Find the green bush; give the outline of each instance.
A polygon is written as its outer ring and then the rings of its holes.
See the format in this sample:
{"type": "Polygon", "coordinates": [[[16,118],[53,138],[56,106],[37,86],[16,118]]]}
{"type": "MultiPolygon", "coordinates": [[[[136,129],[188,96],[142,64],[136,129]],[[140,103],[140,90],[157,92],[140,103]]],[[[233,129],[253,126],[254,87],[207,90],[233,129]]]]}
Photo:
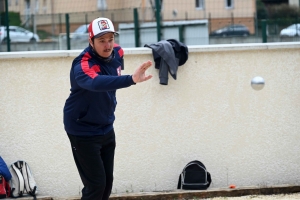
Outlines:
{"type": "Polygon", "coordinates": [[[275,5],[270,7],[268,11],[269,19],[269,24],[272,23],[277,25],[278,29],[281,29],[295,23],[300,23],[300,12],[299,8],[294,6],[290,6],[286,4],[282,4],[280,5],[275,5]]]}
{"type": "Polygon", "coordinates": [[[268,10],[269,15],[268,13],[270,19],[293,19],[300,18],[300,12],[299,8],[295,6],[291,6],[286,4],[280,4],[282,5],[278,5],[270,6],[270,8],[268,10]]]}
{"type": "Polygon", "coordinates": [[[262,21],[260,20],[266,19],[267,21],[266,20],[268,27],[269,34],[278,34],[279,30],[288,26],[295,23],[300,23],[300,12],[299,8],[295,6],[291,6],[287,4],[272,5],[267,7],[263,4],[261,0],[256,0],[257,12],[257,20],[258,18],[257,25],[258,29],[261,29],[262,21]]]}
{"type": "Polygon", "coordinates": [[[256,7],[257,17],[259,20],[263,19],[267,19],[268,17],[268,12],[264,4],[261,0],[256,0],[256,7]]]}
{"type": "Polygon", "coordinates": [[[268,8],[268,13],[269,19],[286,19],[290,18],[291,19],[295,19],[300,18],[300,12],[299,8],[295,6],[291,6],[287,4],[280,4],[282,5],[278,5],[270,6],[269,10],[268,8]]]}
{"type": "MultiPolygon", "coordinates": [[[[9,24],[10,25],[20,26],[21,24],[20,14],[15,12],[8,12],[9,24]]],[[[6,26],[7,22],[6,16],[5,12],[1,12],[3,13],[0,13],[0,17],[1,19],[0,24],[4,26],[6,26]]]]}

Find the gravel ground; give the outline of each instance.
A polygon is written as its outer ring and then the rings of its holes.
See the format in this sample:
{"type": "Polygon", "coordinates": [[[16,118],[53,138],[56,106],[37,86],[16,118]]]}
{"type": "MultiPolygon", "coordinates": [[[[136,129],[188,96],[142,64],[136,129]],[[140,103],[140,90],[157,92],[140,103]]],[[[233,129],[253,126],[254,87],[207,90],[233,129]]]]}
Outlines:
{"type": "Polygon", "coordinates": [[[300,198],[300,193],[296,193],[292,194],[287,194],[269,195],[253,195],[237,197],[220,197],[206,199],[209,200],[299,200],[300,198]]]}

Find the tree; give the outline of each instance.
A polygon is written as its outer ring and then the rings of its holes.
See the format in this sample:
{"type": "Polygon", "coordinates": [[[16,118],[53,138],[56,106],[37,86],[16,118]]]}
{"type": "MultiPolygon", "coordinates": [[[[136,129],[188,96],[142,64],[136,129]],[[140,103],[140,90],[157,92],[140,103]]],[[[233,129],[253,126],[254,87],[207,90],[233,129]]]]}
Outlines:
{"type": "Polygon", "coordinates": [[[279,5],[275,5],[270,7],[268,11],[270,20],[271,19],[296,19],[300,17],[300,13],[299,8],[298,8],[295,6],[291,6],[287,4],[281,4],[279,5]]]}
{"type": "Polygon", "coordinates": [[[256,0],[256,5],[257,19],[261,20],[262,19],[267,19],[268,17],[268,12],[264,3],[260,0],[256,0]]]}
{"type": "MultiPolygon", "coordinates": [[[[8,12],[9,24],[10,25],[20,26],[21,25],[20,14],[15,12],[8,12]]],[[[0,13],[0,20],[1,18],[0,25],[1,25],[5,26],[7,22],[6,15],[5,17],[5,12],[1,12],[3,13],[0,13]]]]}

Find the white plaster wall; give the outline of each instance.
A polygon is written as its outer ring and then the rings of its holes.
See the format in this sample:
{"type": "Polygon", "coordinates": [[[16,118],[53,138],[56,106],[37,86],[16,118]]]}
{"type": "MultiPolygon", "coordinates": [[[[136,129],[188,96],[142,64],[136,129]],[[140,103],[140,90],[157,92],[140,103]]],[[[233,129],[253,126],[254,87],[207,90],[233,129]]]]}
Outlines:
{"type": "MultiPolygon", "coordinates": [[[[210,188],[219,188],[234,184],[238,186],[270,186],[282,184],[300,184],[300,91],[300,43],[275,43],[269,44],[216,45],[206,46],[189,46],[189,58],[185,65],[179,67],[176,81],[170,75],[168,86],[159,84],[158,71],[154,67],[148,71],[154,76],[151,80],[117,92],[118,103],[115,126],[117,144],[115,160],[115,178],[113,193],[172,190],[176,189],[179,174],[187,162],[196,159],[202,161],[212,175],[213,182],[210,188]],[[250,85],[251,79],[256,76],[262,76],[266,83],[264,89],[260,91],[253,90],[250,85]]],[[[82,185],[73,160],[68,139],[63,129],[62,112],[65,100],[69,94],[69,72],[72,60],[80,51],[47,51],[42,52],[24,52],[0,53],[0,154],[8,165],[19,159],[28,161],[38,186],[39,194],[57,197],[79,195],[82,185]]],[[[125,69],[122,74],[131,74],[140,63],[148,59],[153,60],[150,49],[141,48],[125,49],[125,69]]]]}

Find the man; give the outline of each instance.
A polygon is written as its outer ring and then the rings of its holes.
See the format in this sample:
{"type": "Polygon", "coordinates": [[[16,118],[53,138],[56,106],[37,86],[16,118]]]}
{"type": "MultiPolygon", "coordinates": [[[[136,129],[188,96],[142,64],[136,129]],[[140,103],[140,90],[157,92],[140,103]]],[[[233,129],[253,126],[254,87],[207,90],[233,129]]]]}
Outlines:
{"type": "Polygon", "coordinates": [[[113,125],[115,118],[114,112],[117,104],[115,93],[117,89],[124,88],[150,79],[153,75],[145,75],[146,70],[152,65],[151,61],[146,61],[138,67],[132,75],[121,75],[121,70],[123,66],[123,52],[122,48],[114,43],[114,37],[116,33],[112,21],[106,18],[97,18],[91,22],[88,28],[89,36],[89,46],[77,57],[73,61],[70,73],[71,92],[64,106],[64,126],[70,141],[73,155],[75,163],[84,186],[82,190],[82,200],[95,200],[108,199],[112,190],[115,143],[115,135],[113,125]]]}

